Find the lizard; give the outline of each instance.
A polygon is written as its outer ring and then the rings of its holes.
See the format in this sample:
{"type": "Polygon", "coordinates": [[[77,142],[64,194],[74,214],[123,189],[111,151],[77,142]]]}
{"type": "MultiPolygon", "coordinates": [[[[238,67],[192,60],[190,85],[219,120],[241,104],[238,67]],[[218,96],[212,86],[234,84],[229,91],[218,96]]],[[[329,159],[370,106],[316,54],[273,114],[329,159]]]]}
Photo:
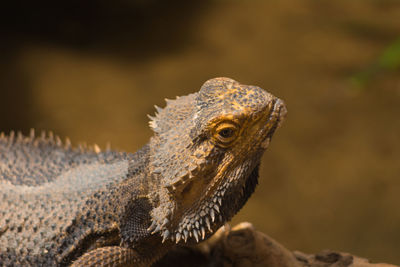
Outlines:
{"type": "Polygon", "coordinates": [[[13,133],[0,135],[0,266],[149,266],[177,245],[193,245],[208,238],[240,210],[254,191],[258,181],[260,160],[275,131],[281,124],[287,112],[283,101],[257,86],[245,85],[229,78],[222,77],[207,80],[197,92],[168,101],[164,108],[156,107],[156,114],[150,117],[149,124],[154,133],[146,144],[135,153],[120,152],[109,149],[101,151],[98,145],[73,147],[68,139],[64,141],[50,133],[36,136],[33,130],[29,136],[13,133]]]}

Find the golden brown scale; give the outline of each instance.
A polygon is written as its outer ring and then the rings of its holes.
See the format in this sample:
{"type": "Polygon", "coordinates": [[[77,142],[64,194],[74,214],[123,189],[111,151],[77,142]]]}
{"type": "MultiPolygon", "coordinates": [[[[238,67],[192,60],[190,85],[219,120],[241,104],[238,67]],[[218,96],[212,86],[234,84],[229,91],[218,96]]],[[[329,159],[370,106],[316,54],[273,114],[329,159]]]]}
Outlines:
{"type": "Polygon", "coordinates": [[[9,135],[0,137],[0,266],[22,265],[27,266],[47,265],[54,266],[148,266],[178,243],[194,244],[207,238],[241,209],[254,190],[258,182],[258,169],[261,157],[267,147],[275,131],[280,125],[286,113],[286,108],[282,101],[258,87],[243,85],[229,78],[218,78],[207,81],[198,92],[169,101],[164,109],[157,108],[157,114],[151,118],[150,125],[154,133],[148,144],[134,154],[111,151],[101,152],[98,147],[72,149],[68,142],[64,143],[52,135],[36,138],[33,132],[30,137],[9,135]]]}

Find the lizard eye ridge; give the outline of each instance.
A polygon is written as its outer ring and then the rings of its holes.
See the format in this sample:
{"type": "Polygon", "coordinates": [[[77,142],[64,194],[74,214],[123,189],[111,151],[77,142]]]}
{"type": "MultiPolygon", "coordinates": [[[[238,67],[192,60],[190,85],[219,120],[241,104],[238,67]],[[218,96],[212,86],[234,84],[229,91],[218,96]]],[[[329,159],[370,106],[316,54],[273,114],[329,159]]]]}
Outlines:
{"type": "Polygon", "coordinates": [[[227,146],[230,144],[237,138],[239,130],[237,125],[234,124],[229,122],[225,122],[217,126],[215,130],[214,137],[218,142],[219,144],[223,146],[227,146]]]}

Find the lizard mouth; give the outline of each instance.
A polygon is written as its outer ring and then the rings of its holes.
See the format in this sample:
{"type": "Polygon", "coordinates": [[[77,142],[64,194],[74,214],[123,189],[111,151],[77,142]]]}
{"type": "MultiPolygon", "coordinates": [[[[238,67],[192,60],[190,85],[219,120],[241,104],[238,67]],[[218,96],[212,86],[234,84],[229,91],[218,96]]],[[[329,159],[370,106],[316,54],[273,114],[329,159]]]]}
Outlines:
{"type": "Polygon", "coordinates": [[[281,125],[286,116],[287,112],[286,106],[285,105],[283,101],[279,99],[278,99],[274,101],[274,105],[271,113],[266,123],[266,127],[268,127],[272,122],[272,127],[268,130],[266,136],[262,142],[261,141],[261,146],[263,149],[267,149],[269,145],[273,135],[275,133],[276,129],[280,128],[281,125]]]}

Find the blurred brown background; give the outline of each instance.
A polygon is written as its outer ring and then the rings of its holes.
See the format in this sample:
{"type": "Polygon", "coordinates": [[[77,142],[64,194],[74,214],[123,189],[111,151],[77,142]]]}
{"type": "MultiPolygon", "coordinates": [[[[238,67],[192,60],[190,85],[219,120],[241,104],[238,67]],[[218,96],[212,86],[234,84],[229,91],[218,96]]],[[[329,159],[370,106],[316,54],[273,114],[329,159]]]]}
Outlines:
{"type": "Polygon", "coordinates": [[[326,248],[350,252],[373,260],[400,264],[400,1],[396,0],[349,0],[219,1],[163,1],[151,0],[85,1],[71,0],[67,1],[21,1],[2,6],[0,78],[0,131],[21,130],[26,134],[30,128],[51,130],[63,137],[69,136],[74,143],[85,141],[105,146],[108,141],[115,148],[133,152],[148,141],[151,135],[145,115],[154,113],[153,104],[165,106],[163,99],[196,91],[206,79],[218,76],[227,76],[247,84],[259,85],[285,100],[289,111],[287,120],[277,134],[263,159],[260,185],[244,209],[235,217],[234,222],[248,221],[289,248],[311,253],[326,248]]]}

